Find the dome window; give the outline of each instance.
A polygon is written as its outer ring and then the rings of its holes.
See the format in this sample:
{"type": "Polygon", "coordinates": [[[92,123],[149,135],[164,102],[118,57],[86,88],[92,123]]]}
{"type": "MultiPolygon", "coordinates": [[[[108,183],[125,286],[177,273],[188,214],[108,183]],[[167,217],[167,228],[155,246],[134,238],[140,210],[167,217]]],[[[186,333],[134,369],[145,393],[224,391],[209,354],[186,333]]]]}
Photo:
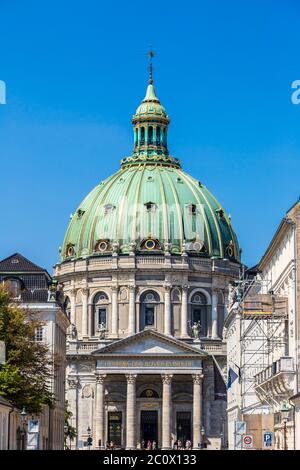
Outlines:
{"type": "Polygon", "coordinates": [[[177,182],[178,183],[183,183],[182,179],[179,177],[178,176],[176,180],[177,182]]]}
{"type": "Polygon", "coordinates": [[[160,248],[160,246],[158,240],[150,238],[149,238],[145,240],[141,243],[141,248],[145,250],[151,251],[154,250],[159,250],[160,248]]]}
{"type": "Polygon", "coordinates": [[[111,213],[115,210],[115,206],[112,204],[105,204],[104,206],[104,210],[105,214],[107,214],[111,213]]]}
{"type": "Polygon", "coordinates": [[[197,209],[196,205],[192,203],[187,205],[188,213],[191,215],[196,215],[197,209]]]}
{"type": "Polygon", "coordinates": [[[157,205],[155,203],[151,202],[148,202],[144,204],[146,208],[147,212],[155,212],[156,208],[157,210],[157,205]]]}
{"type": "Polygon", "coordinates": [[[224,210],[221,208],[217,209],[216,208],[216,212],[222,220],[224,217],[224,210]]]}
{"type": "Polygon", "coordinates": [[[96,243],[95,247],[95,251],[103,253],[110,250],[110,249],[109,245],[108,240],[100,240],[96,243]]]}
{"type": "Polygon", "coordinates": [[[78,219],[82,218],[82,217],[84,214],[86,212],[81,209],[78,209],[77,211],[77,215],[78,219]]]}
{"type": "Polygon", "coordinates": [[[231,239],[227,247],[226,252],[226,253],[229,258],[233,258],[235,257],[235,253],[233,241],[231,239]]]}
{"type": "Polygon", "coordinates": [[[75,255],[74,244],[69,243],[67,246],[66,252],[66,256],[69,257],[71,257],[75,255]]]}

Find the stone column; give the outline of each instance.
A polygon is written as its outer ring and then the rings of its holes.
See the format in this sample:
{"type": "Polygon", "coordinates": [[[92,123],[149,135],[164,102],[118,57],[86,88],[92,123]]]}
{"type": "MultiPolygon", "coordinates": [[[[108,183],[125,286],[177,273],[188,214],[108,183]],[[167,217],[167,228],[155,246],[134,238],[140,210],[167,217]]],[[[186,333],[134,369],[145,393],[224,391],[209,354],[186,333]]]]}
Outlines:
{"type": "Polygon", "coordinates": [[[167,285],[165,287],[165,296],[164,315],[164,331],[165,335],[171,335],[171,305],[170,296],[171,286],[167,285]]]}
{"type": "Polygon", "coordinates": [[[212,296],[212,339],[219,339],[218,336],[218,295],[217,291],[213,291],[212,296]]]}
{"type": "Polygon", "coordinates": [[[172,396],[171,383],[173,375],[167,374],[162,374],[163,389],[162,406],[162,450],[171,448],[171,406],[172,396]]]}
{"type": "Polygon", "coordinates": [[[118,334],[118,287],[112,287],[112,324],[111,322],[112,328],[111,333],[113,336],[117,336],[118,334]]]}
{"type": "Polygon", "coordinates": [[[95,448],[101,449],[105,449],[105,435],[104,431],[105,427],[105,414],[104,401],[105,393],[104,380],[106,375],[102,374],[96,375],[96,392],[95,415],[95,440],[94,444],[95,448]]]}
{"type": "Polygon", "coordinates": [[[136,329],[135,310],[135,287],[133,286],[129,286],[129,308],[128,333],[131,335],[135,333],[136,329]]]}
{"type": "Polygon", "coordinates": [[[87,288],[83,288],[82,291],[82,337],[87,337],[88,333],[88,302],[87,304],[88,298],[88,290],[87,288]]]}
{"type": "Polygon", "coordinates": [[[228,309],[229,299],[229,295],[227,291],[225,291],[224,294],[224,320],[225,320],[228,314],[228,309]]]}
{"type": "Polygon", "coordinates": [[[78,391],[79,381],[77,377],[68,377],[67,382],[68,383],[67,398],[69,406],[69,411],[72,412],[71,423],[71,425],[75,427],[76,431],[76,441],[71,441],[70,446],[71,444],[71,448],[78,448],[78,391]]]}
{"type": "Polygon", "coordinates": [[[182,295],[181,316],[181,338],[185,338],[189,336],[188,331],[188,286],[183,286],[182,289],[182,295]]]}
{"type": "Polygon", "coordinates": [[[126,420],[126,450],[136,449],[136,434],[135,430],[136,424],[136,379],[137,375],[133,374],[126,374],[127,384],[127,397],[126,420]]]}
{"type": "Polygon", "coordinates": [[[202,415],[202,388],[203,374],[201,373],[199,374],[195,374],[192,376],[193,380],[193,449],[197,449],[201,448],[201,443],[202,435],[201,437],[202,415]]]}
{"type": "Polygon", "coordinates": [[[75,324],[76,318],[75,320],[76,312],[76,289],[72,289],[69,294],[70,298],[70,320],[71,324],[75,324]]]}

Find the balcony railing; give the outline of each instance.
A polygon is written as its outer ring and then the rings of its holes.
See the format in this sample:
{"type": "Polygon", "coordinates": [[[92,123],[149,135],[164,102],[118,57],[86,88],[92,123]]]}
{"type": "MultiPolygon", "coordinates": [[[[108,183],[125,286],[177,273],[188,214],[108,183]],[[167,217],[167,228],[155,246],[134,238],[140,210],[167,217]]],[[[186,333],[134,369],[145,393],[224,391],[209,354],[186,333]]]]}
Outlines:
{"type": "Polygon", "coordinates": [[[284,373],[293,373],[295,372],[294,365],[294,359],[291,357],[281,357],[281,358],[276,361],[275,361],[269,366],[264,369],[254,376],[256,385],[260,385],[262,383],[270,379],[277,374],[281,372],[284,373]]]}

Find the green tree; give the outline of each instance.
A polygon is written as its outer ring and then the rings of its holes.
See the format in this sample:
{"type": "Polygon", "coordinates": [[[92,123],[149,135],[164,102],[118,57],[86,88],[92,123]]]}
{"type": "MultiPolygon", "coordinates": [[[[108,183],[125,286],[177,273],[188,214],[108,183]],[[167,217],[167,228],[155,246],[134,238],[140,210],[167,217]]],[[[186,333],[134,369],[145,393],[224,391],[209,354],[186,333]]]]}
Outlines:
{"type": "Polygon", "coordinates": [[[70,424],[70,420],[73,414],[69,409],[69,405],[67,400],[65,406],[64,418],[65,434],[65,448],[68,449],[70,448],[67,445],[67,440],[72,441],[75,439],[76,435],[76,429],[70,424]]]}
{"type": "Polygon", "coordinates": [[[47,346],[44,343],[35,341],[36,329],[44,324],[38,318],[29,311],[19,307],[10,301],[10,293],[6,291],[4,287],[0,285],[0,340],[4,341],[6,346],[6,363],[0,366],[0,395],[7,399],[21,409],[25,407],[26,411],[30,413],[36,413],[41,411],[43,405],[47,404],[51,406],[53,403],[53,397],[50,388],[51,365],[52,365],[47,346]]]}

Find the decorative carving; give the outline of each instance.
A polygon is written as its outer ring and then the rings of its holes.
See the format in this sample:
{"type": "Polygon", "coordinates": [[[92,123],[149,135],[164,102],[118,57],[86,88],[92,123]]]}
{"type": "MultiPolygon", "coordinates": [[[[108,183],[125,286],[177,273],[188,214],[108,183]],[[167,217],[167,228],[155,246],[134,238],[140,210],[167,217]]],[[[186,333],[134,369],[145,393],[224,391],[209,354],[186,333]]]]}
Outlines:
{"type": "Polygon", "coordinates": [[[79,384],[79,379],[77,378],[68,378],[68,385],[69,389],[77,389],[79,384]]]}
{"type": "Polygon", "coordinates": [[[106,377],[106,374],[97,374],[96,377],[96,383],[99,384],[103,384],[106,377]]]}
{"type": "Polygon", "coordinates": [[[117,293],[119,288],[117,287],[119,286],[112,286],[111,288],[112,292],[116,292],[117,293]]]}
{"type": "Polygon", "coordinates": [[[130,255],[134,255],[136,250],[136,242],[133,241],[129,243],[129,253],[130,255]]]}
{"type": "Polygon", "coordinates": [[[196,321],[191,328],[192,332],[192,337],[193,335],[194,340],[199,340],[200,336],[201,328],[201,324],[199,320],[196,324],[196,321]]]}
{"type": "Polygon", "coordinates": [[[128,293],[126,289],[123,288],[120,292],[120,300],[122,301],[126,301],[128,297],[128,293]]]}
{"type": "Polygon", "coordinates": [[[135,374],[126,374],[125,377],[126,375],[127,383],[130,384],[135,384],[137,375],[135,374]]]}
{"type": "Polygon", "coordinates": [[[82,398],[94,398],[94,391],[90,384],[86,385],[82,388],[82,395],[81,393],[82,398]]]}
{"type": "Polygon", "coordinates": [[[99,332],[99,336],[101,340],[105,339],[105,335],[107,330],[106,327],[103,322],[101,324],[97,326],[97,332],[99,332]]]}
{"type": "Polygon", "coordinates": [[[171,374],[163,374],[161,375],[163,384],[170,385],[172,380],[173,375],[171,374]]]}
{"type": "Polygon", "coordinates": [[[85,287],[81,289],[82,295],[87,296],[88,296],[89,290],[89,289],[85,287]]]}
{"type": "Polygon", "coordinates": [[[199,385],[201,385],[203,380],[203,375],[202,373],[200,374],[194,374],[192,375],[193,383],[199,385]]]}

